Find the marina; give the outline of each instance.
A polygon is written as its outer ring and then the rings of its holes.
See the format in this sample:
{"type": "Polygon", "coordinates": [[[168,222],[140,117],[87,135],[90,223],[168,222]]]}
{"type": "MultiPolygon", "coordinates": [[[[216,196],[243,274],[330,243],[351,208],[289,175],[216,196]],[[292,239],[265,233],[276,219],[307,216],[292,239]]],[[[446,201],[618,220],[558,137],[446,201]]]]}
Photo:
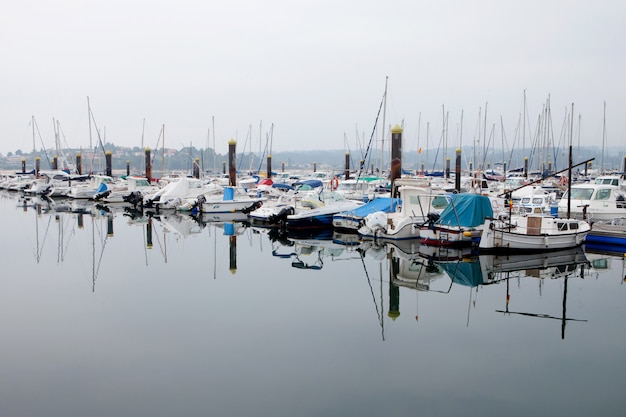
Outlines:
{"type": "Polygon", "coordinates": [[[2,190],[0,194],[0,221],[5,239],[12,247],[2,252],[2,324],[7,336],[2,346],[0,401],[8,415],[111,415],[122,409],[135,415],[196,415],[217,410],[233,415],[369,415],[387,413],[398,415],[491,415],[506,409],[508,415],[620,415],[624,405],[622,389],[626,367],[621,359],[626,335],[623,331],[625,262],[623,254],[589,251],[583,246],[537,255],[507,254],[474,255],[470,248],[421,246],[419,238],[382,242],[325,229],[305,234],[250,224],[241,214],[200,216],[171,210],[159,212],[79,199],[51,199],[2,190]]]}

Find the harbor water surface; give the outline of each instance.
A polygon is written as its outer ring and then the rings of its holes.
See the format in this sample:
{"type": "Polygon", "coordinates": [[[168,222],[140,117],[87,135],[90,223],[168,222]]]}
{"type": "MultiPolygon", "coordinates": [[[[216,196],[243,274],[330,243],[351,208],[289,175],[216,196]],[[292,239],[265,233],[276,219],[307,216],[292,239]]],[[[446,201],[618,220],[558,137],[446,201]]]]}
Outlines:
{"type": "Polygon", "coordinates": [[[0,229],[2,233],[0,300],[2,339],[0,346],[0,414],[4,416],[396,416],[530,416],[622,416],[626,407],[626,362],[623,358],[626,346],[624,256],[580,251],[564,254],[565,264],[556,263],[557,256],[498,259],[466,256],[455,251],[443,255],[412,242],[392,245],[356,241],[355,237],[328,233],[316,238],[279,235],[241,223],[199,221],[188,215],[139,213],[65,201],[50,202],[2,192],[0,196],[0,229]],[[515,262],[526,266],[520,270],[506,270],[515,262]]]}

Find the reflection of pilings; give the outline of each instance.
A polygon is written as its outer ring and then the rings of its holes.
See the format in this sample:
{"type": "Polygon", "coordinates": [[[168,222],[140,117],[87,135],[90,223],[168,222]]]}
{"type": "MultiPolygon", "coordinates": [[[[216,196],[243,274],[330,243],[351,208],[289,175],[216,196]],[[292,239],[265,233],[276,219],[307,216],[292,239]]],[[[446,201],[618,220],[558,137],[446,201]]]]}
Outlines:
{"type": "Polygon", "coordinates": [[[146,177],[150,182],[152,179],[152,173],[151,156],[151,152],[150,148],[145,148],[145,173],[146,177]]]}
{"type": "Polygon", "coordinates": [[[399,271],[399,258],[395,257],[391,257],[390,262],[390,269],[389,292],[389,309],[388,316],[394,320],[400,316],[399,304],[400,300],[400,293],[399,286],[395,285],[394,282],[397,278],[397,275],[399,271]]]}
{"type": "Polygon", "coordinates": [[[105,174],[108,176],[112,176],[112,153],[111,151],[107,151],[105,154],[106,168],[105,174]]]}
{"type": "MultiPolygon", "coordinates": [[[[396,125],[391,130],[392,134],[391,145],[391,180],[392,186],[396,178],[401,178],[402,168],[402,134],[403,130],[400,126],[396,125]]],[[[396,187],[393,187],[394,193],[393,197],[397,197],[397,191],[396,187]]]]}
{"type": "Polygon", "coordinates": [[[107,219],[107,233],[108,237],[113,237],[114,233],[113,226],[113,216],[108,216],[107,219]]]}
{"type": "Polygon", "coordinates": [[[228,143],[229,165],[229,185],[234,187],[236,184],[236,141],[231,138],[228,143]]]}
{"type": "Polygon", "coordinates": [[[229,252],[230,268],[230,272],[235,275],[237,268],[237,235],[233,235],[229,237],[229,252]]]}
{"type": "Polygon", "coordinates": [[[78,175],[82,175],[82,157],[81,153],[77,153],[75,157],[76,165],[76,172],[78,175]]]}
{"type": "Polygon", "coordinates": [[[152,228],[152,220],[151,216],[148,220],[146,227],[146,235],[147,245],[147,249],[151,249],[153,247],[152,228]]]}

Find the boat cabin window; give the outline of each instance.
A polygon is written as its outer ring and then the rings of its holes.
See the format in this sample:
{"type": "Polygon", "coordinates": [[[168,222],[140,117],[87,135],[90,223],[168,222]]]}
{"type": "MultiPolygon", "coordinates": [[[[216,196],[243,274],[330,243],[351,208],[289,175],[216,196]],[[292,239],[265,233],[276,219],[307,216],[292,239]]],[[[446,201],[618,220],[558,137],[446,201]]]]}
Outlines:
{"type": "Polygon", "coordinates": [[[606,200],[610,198],[611,190],[609,189],[598,189],[595,196],[595,200],[606,200]]]}
{"type": "Polygon", "coordinates": [[[568,230],[567,223],[565,222],[557,222],[557,227],[559,231],[564,231],[568,230]]]}
{"type": "Polygon", "coordinates": [[[443,209],[448,206],[449,203],[447,198],[444,196],[435,196],[432,200],[432,207],[436,209],[443,209]]]}
{"type": "Polygon", "coordinates": [[[576,222],[571,222],[569,225],[570,230],[577,230],[578,228],[578,223],[576,222]]]}
{"type": "MultiPolygon", "coordinates": [[[[574,199],[585,200],[589,200],[591,197],[593,193],[593,189],[591,188],[572,188],[571,191],[571,198],[574,199]]],[[[563,198],[566,198],[565,194],[563,198]]]]}
{"type": "Polygon", "coordinates": [[[521,199],[521,203],[524,204],[528,204],[530,202],[530,198],[529,197],[525,197],[521,199]]]}
{"type": "Polygon", "coordinates": [[[619,186],[619,179],[617,178],[612,177],[610,178],[597,178],[595,182],[597,184],[606,185],[610,185],[619,186]]]}
{"type": "Polygon", "coordinates": [[[541,198],[533,198],[533,204],[541,204],[543,203],[543,199],[541,198]]]}

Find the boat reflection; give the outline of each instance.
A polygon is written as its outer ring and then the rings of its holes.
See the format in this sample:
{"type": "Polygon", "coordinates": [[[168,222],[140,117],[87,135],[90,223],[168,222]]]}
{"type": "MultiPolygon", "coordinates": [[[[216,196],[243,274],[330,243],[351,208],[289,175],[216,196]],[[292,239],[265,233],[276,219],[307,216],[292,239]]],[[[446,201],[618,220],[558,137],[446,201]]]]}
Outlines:
{"type": "Polygon", "coordinates": [[[390,288],[389,293],[390,317],[397,318],[400,314],[400,287],[421,291],[447,293],[456,285],[470,288],[470,304],[468,308],[467,326],[469,323],[470,307],[476,304],[476,299],[472,300],[472,290],[476,295],[480,287],[503,283],[506,287],[506,309],[495,311],[504,314],[561,320],[561,337],[565,338],[565,327],[567,322],[577,321],[582,322],[587,321],[566,316],[568,279],[584,278],[592,265],[581,247],[539,254],[505,255],[490,255],[470,256],[470,252],[460,249],[421,247],[416,251],[407,252],[393,244],[387,243],[390,257],[390,288]],[[561,308],[561,315],[521,311],[514,311],[509,308],[511,280],[524,278],[531,279],[542,287],[546,280],[561,280],[563,289],[561,308]],[[449,286],[433,289],[433,283],[446,277],[449,279],[449,286]]]}

